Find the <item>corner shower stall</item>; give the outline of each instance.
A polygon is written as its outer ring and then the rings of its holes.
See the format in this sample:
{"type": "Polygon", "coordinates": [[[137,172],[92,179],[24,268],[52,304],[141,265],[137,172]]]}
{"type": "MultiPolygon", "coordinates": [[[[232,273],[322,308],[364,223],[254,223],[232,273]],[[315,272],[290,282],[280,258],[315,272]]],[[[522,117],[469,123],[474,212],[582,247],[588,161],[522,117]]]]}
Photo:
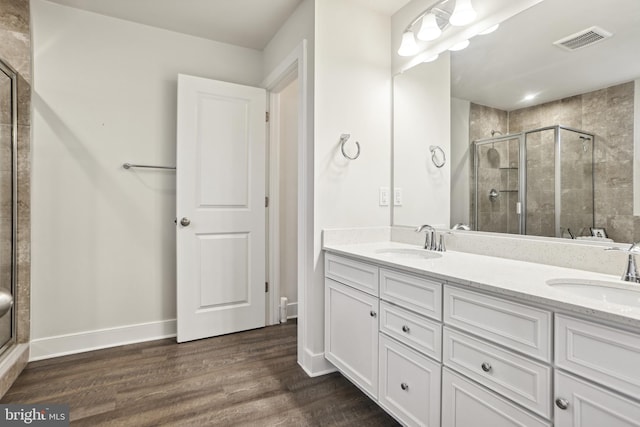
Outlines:
{"type": "Polygon", "coordinates": [[[473,141],[474,155],[474,167],[472,191],[472,224],[474,230],[553,237],[573,237],[589,234],[594,224],[594,135],[588,132],[559,125],[555,125],[511,134],[473,141]]]}

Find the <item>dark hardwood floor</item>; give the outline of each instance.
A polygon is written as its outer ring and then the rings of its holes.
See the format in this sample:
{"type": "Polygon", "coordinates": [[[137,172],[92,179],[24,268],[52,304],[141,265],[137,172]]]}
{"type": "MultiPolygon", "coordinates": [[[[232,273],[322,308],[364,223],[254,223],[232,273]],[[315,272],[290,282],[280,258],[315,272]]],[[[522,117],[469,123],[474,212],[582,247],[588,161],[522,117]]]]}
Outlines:
{"type": "Polygon", "coordinates": [[[0,402],[5,403],[61,403],[70,405],[71,424],[81,426],[219,426],[397,426],[396,422],[353,385],[337,373],[314,378],[308,377],[296,362],[296,322],[289,322],[282,325],[181,344],[169,339],[113,348],[30,363],[0,402]]]}

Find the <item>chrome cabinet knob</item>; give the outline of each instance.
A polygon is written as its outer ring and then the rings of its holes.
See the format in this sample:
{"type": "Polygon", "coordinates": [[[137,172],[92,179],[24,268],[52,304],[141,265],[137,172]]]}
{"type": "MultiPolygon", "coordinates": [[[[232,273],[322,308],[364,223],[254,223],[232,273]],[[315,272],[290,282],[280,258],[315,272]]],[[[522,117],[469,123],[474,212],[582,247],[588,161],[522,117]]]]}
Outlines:
{"type": "Polygon", "coordinates": [[[557,398],[555,401],[556,406],[560,409],[562,410],[566,410],[569,406],[569,402],[565,399],[561,398],[557,398]]]}
{"type": "Polygon", "coordinates": [[[481,366],[481,367],[484,372],[488,372],[491,371],[492,367],[491,367],[490,363],[486,362],[483,362],[481,366]]]}
{"type": "Polygon", "coordinates": [[[404,383],[401,383],[401,389],[405,391],[407,391],[409,388],[408,384],[404,383]]]}
{"type": "Polygon", "coordinates": [[[406,333],[407,333],[411,330],[410,329],[407,325],[403,325],[402,327],[402,331],[406,333]]]}
{"type": "Polygon", "coordinates": [[[188,218],[184,217],[180,220],[180,224],[185,227],[190,225],[191,221],[188,218]]]}
{"type": "Polygon", "coordinates": [[[376,312],[372,310],[371,312],[370,310],[370,316],[374,318],[377,317],[377,313],[376,312]]]}

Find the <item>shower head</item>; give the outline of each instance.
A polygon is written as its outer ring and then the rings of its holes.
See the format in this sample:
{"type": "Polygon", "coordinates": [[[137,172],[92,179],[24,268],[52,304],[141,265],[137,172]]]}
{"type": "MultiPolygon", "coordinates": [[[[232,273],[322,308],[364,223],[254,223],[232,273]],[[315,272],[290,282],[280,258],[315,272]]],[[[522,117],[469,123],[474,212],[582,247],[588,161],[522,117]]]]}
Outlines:
{"type": "Polygon", "coordinates": [[[502,135],[504,134],[500,131],[495,130],[491,130],[491,135],[492,137],[496,135],[494,134],[498,134],[502,135]]]}

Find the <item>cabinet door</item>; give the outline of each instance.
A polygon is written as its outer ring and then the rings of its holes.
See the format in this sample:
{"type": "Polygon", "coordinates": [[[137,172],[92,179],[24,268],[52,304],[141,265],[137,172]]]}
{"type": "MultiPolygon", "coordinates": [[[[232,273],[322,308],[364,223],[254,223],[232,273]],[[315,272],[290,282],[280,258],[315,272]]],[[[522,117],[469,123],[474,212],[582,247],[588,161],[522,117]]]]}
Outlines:
{"type": "Polygon", "coordinates": [[[556,370],[555,381],[555,427],[640,427],[640,404],[592,384],[562,372],[556,370]]]}
{"type": "Polygon", "coordinates": [[[379,404],[398,419],[408,426],[438,427],[440,423],[440,400],[441,366],[438,362],[432,360],[384,335],[380,335],[380,385],[379,404]]]}
{"type": "Polygon", "coordinates": [[[332,363],[349,379],[356,385],[372,397],[377,399],[378,379],[378,298],[329,279],[325,279],[325,357],[332,363]]]}
{"type": "Polygon", "coordinates": [[[498,395],[476,384],[447,368],[443,368],[442,380],[442,427],[549,427],[550,423],[538,418],[498,395]]]}

